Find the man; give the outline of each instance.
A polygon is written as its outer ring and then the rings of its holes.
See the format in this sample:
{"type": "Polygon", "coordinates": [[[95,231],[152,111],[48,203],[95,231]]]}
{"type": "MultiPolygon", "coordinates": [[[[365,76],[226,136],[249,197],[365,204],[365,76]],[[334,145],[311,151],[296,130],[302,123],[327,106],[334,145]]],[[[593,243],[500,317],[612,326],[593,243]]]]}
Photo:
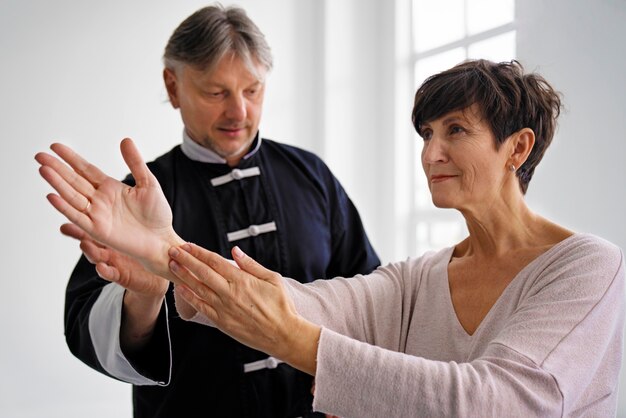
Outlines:
{"type": "MultiPolygon", "coordinates": [[[[306,281],[371,272],[380,262],[368,240],[357,211],[339,183],[319,158],[308,152],[261,138],[258,131],[264,95],[265,77],[272,66],[271,52],[261,32],[241,9],[210,6],[193,13],[173,33],[164,52],[164,80],[172,106],[180,111],[184,126],[183,143],[148,165],[160,183],[173,211],[175,231],[183,238],[228,257],[235,244],[268,268],[306,281]]],[[[109,376],[132,383],[135,417],[287,417],[311,415],[311,378],[260,352],[247,348],[215,329],[186,322],[177,317],[171,288],[166,280],[149,274],[140,264],[89,240],[69,224],[62,231],[80,240],[84,253],[69,281],[66,297],[66,338],[71,351],[88,365],[109,376]]]]}

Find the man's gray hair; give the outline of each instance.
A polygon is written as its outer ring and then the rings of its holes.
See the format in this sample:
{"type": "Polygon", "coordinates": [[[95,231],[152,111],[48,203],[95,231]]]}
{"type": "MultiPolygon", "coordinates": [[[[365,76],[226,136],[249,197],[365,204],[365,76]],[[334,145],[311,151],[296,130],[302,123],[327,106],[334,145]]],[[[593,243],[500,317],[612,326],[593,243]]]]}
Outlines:
{"type": "Polygon", "coordinates": [[[268,71],[272,69],[272,55],[264,35],[241,8],[232,6],[225,7],[218,3],[217,4],[200,9],[188,17],[178,26],[171,36],[166,46],[163,59],[166,68],[176,71],[184,65],[188,65],[197,70],[212,71],[222,58],[231,54],[243,60],[247,68],[256,75],[256,63],[262,64],[268,71]]]}

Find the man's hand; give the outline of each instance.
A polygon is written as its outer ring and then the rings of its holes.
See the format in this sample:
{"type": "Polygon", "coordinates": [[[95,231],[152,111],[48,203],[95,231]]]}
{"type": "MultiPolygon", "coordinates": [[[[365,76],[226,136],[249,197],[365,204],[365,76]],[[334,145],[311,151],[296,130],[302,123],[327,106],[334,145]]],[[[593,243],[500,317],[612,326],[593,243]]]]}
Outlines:
{"type": "MultiPolygon", "coordinates": [[[[173,230],[171,210],[156,179],[145,164],[131,139],[124,139],[120,145],[122,155],[136,182],[135,186],[131,187],[107,175],[84,159],[70,148],[61,144],[52,144],[51,148],[67,165],[52,155],[45,153],[39,153],[34,157],[41,165],[39,174],[59,193],[46,196],[51,204],[68,219],[86,233],[95,241],[137,260],[149,271],[160,276],[175,279],[168,270],[168,262],[167,251],[170,246],[184,243],[173,230]]],[[[111,272],[103,265],[101,269],[106,275],[111,272]]]]}
{"type": "Polygon", "coordinates": [[[80,241],[80,247],[89,262],[95,265],[99,276],[126,289],[123,301],[123,313],[120,334],[120,344],[123,350],[128,353],[142,348],[152,337],[160,310],[169,285],[168,281],[147,271],[138,261],[94,241],[82,230],[77,225],[67,223],[61,226],[61,232],[65,235],[80,241]]]}
{"type": "Polygon", "coordinates": [[[116,283],[129,291],[142,295],[147,298],[151,297],[161,299],[167,291],[169,285],[168,281],[147,271],[139,262],[130,257],[96,242],[86,233],[76,225],[68,223],[61,226],[60,230],[65,235],[80,241],[80,247],[89,262],[95,265],[99,276],[106,280],[116,283]]]}

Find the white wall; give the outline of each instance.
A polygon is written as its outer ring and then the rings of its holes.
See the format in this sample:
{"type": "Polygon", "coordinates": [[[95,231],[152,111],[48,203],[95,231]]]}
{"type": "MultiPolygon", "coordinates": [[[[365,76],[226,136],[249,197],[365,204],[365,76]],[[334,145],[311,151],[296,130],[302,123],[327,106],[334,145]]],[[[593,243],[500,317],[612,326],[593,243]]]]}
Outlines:
{"type": "MultiPolygon", "coordinates": [[[[206,2],[149,0],[95,2],[28,0],[3,0],[0,4],[0,116],[2,187],[4,194],[0,211],[5,239],[2,255],[5,277],[0,281],[2,338],[0,346],[0,416],[21,417],[131,417],[129,387],[93,372],[70,355],[63,338],[63,299],[67,277],[79,254],[76,244],[60,235],[56,229],[63,221],[43,198],[49,189],[39,177],[32,156],[53,141],[67,142],[114,176],[123,177],[126,171],[116,145],[123,136],[134,137],[147,160],[159,155],[179,142],[181,126],[177,113],[169,107],[161,81],[161,52],[176,24],[206,2]]],[[[358,205],[373,242],[386,261],[403,254],[394,247],[398,233],[391,218],[393,202],[398,195],[391,176],[405,151],[394,146],[393,137],[409,123],[410,103],[396,105],[395,64],[403,60],[394,45],[397,26],[393,19],[406,13],[387,0],[239,0],[266,34],[275,55],[275,69],[270,77],[262,128],[264,135],[311,149],[324,156],[358,205]]],[[[570,228],[600,234],[626,249],[626,197],[624,191],[626,148],[626,65],[622,40],[626,38],[626,3],[622,0],[518,0],[518,55],[527,68],[540,70],[564,95],[568,111],[563,115],[559,134],[531,183],[528,199],[533,208],[570,228]]],[[[626,396],[622,396],[623,410],[626,415],[626,396]]]]}
{"type": "Polygon", "coordinates": [[[626,249],[626,190],[624,182],[626,178],[626,51],[623,43],[626,38],[626,2],[615,0],[524,0],[518,2],[518,57],[528,69],[537,69],[563,93],[565,110],[560,119],[560,128],[553,143],[530,185],[528,199],[531,204],[552,218],[574,229],[598,234],[626,249]]]}

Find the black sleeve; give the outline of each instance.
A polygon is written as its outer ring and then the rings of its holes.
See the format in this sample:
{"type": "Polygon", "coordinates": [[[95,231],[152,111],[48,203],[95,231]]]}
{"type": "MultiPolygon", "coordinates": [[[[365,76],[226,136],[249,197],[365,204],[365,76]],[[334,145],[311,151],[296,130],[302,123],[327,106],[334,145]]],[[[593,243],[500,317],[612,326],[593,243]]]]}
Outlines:
{"type": "MultiPolygon", "coordinates": [[[[67,344],[72,354],[90,367],[108,376],[112,376],[103,368],[98,359],[94,348],[89,329],[89,319],[92,308],[104,287],[110,283],[99,277],[94,266],[82,255],[71,275],[66,289],[65,302],[65,335],[67,344]]],[[[152,339],[143,349],[136,352],[124,354],[135,370],[148,379],[165,382],[169,380],[170,356],[170,345],[166,312],[164,304],[159,315],[152,339]]],[[[127,184],[134,185],[134,180],[129,176],[123,181],[127,184]]],[[[153,163],[148,163],[151,170],[158,173],[153,163]]],[[[166,299],[172,299],[171,288],[166,299]]],[[[165,190],[164,182],[160,181],[165,190]]]]}
{"type": "MultiPolygon", "coordinates": [[[[89,329],[89,317],[93,306],[103,289],[109,282],[98,277],[94,266],[82,255],[71,276],[66,290],[65,309],[65,335],[67,344],[71,352],[79,359],[90,367],[108,376],[112,376],[103,368],[98,359],[94,348],[89,329]]],[[[165,382],[169,380],[169,369],[170,365],[169,356],[169,339],[167,331],[167,324],[166,311],[163,306],[159,315],[153,336],[143,349],[132,353],[124,353],[127,359],[138,373],[151,380],[165,382]]]]}
{"type": "Polygon", "coordinates": [[[380,266],[380,261],[367,236],[358,211],[337,179],[333,175],[329,189],[331,193],[332,250],[332,259],[327,272],[327,278],[339,276],[350,277],[359,274],[368,274],[380,266]]]}

